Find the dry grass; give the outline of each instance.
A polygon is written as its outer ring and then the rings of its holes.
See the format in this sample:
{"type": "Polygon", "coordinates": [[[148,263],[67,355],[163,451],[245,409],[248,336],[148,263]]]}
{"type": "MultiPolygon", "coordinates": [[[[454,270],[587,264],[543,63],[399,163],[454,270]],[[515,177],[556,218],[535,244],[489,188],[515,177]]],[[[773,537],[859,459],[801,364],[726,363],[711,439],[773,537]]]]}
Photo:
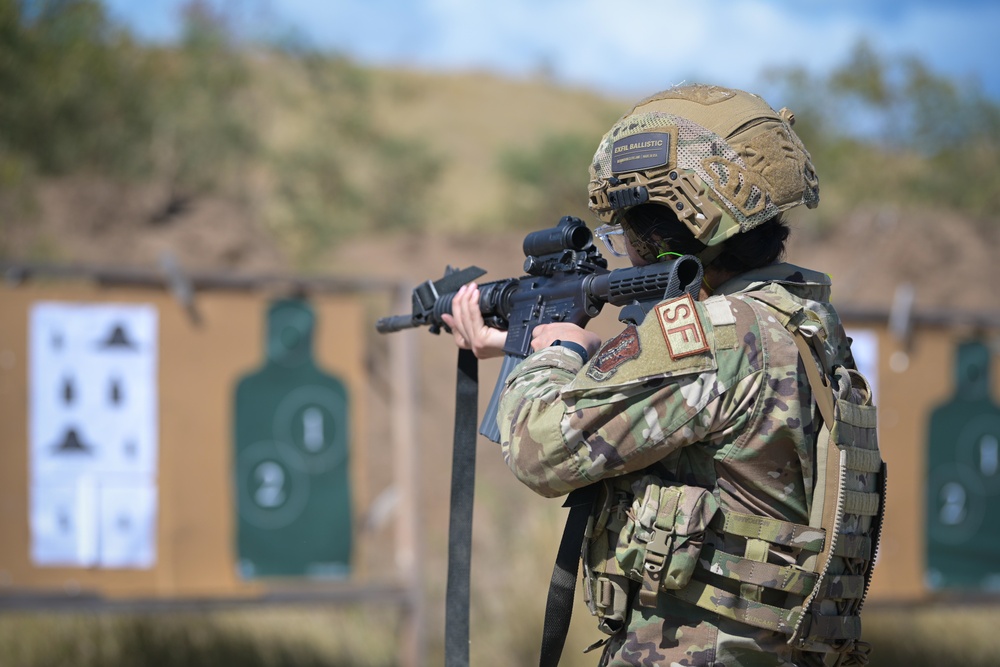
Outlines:
{"type": "MultiPolygon", "coordinates": [[[[539,146],[547,137],[574,134],[592,137],[595,148],[599,138],[627,107],[627,101],[606,98],[584,91],[558,87],[544,80],[514,81],[483,73],[430,74],[395,70],[371,71],[372,93],[372,119],[377,128],[405,138],[424,141],[442,161],[442,170],[428,201],[428,228],[433,231],[466,231],[500,228],[511,192],[500,171],[500,156],[509,149],[530,150],[539,146]]],[[[587,164],[582,164],[579,176],[581,202],[586,200],[587,164]]],[[[552,221],[537,221],[537,226],[556,223],[552,221]]]]}
{"type": "MultiPolygon", "coordinates": [[[[148,615],[56,614],[7,614],[0,623],[0,667],[220,667],[384,667],[397,664],[399,616],[391,610],[370,608],[333,610],[317,608],[275,607],[214,612],[148,615]]],[[[874,606],[865,613],[865,636],[873,645],[870,667],[995,666],[1000,652],[1000,605],[965,605],[874,606]]],[[[471,664],[480,667],[535,664],[544,590],[534,584],[542,577],[526,554],[498,576],[480,574],[474,587],[471,664]],[[512,596],[502,590],[512,585],[528,586],[512,596]]],[[[571,667],[596,664],[596,654],[582,655],[582,648],[600,635],[579,609],[561,664],[571,667]]],[[[441,639],[437,634],[431,638],[426,665],[443,663],[441,639]]],[[[536,530],[547,535],[549,517],[535,518],[522,537],[527,541],[536,530]]],[[[525,546],[521,540],[509,545],[514,552],[525,546]]]]}
{"type": "Polygon", "coordinates": [[[1000,604],[994,603],[988,604],[936,604],[897,606],[872,606],[864,612],[865,639],[873,645],[871,667],[927,667],[943,665],[961,665],[965,667],[993,667],[1000,663],[1000,604]]]}
{"type": "Polygon", "coordinates": [[[242,667],[380,667],[395,664],[395,641],[397,621],[394,615],[370,610],[327,610],[288,608],[269,608],[219,612],[146,615],[88,614],[14,614],[6,616],[0,624],[0,667],[215,667],[232,665],[242,667]]]}

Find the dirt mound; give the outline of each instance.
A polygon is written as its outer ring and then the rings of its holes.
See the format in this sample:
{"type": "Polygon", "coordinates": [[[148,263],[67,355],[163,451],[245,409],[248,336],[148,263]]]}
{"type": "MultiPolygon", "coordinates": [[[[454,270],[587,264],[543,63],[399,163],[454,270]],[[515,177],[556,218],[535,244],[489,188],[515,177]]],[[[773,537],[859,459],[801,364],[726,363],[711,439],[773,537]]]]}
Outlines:
{"type": "Polygon", "coordinates": [[[75,177],[44,183],[37,194],[37,209],[34,214],[4,228],[3,253],[8,260],[39,260],[156,269],[164,252],[172,253],[184,269],[202,271],[234,270],[247,271],[270,271],[289,268],[286,260],[267,233],[257,225],[248,207],[232,199],[209,197],[187,200],[171,198],[168,187],[158,185],[116,184],[105,179],[75,177]]]}
{"type": "MultiPolygon", "coordinates": [[[[184,269],[195,271],[273,272],[295,269],[256,219],[251,206],[233,199],[205,197],[189,201],[172,201],[164,186],[125,187],[96,179],[76,179],[47,183],[40,192],[38,216],[31,224],[7,225],[2,249],[8,260],[44,259],[52,261],[156,268],[164,251],[172,253],[184,269]]],[[[994,286],[1000,282],[1000,264],[992,257],[1000,246],[1000,230],[997,226],[957,216],[887,207],[881,210],[859,209],[834,228],[818,234],[807,215],[793,219],[787,261],[832,274],[835,302],[843,307],[888,308],[898,287],[908,282],[915,288],[916,309],[950,308],[973,311],[1000,310],[1000,301],[994,286]]],[[[410,232],[375,237],[361,236],[341,239],[326,255],[318,269],[320,273],[391,278],[414,284],[443,275],[444,267],[476,265],[488,270],[488,281],[521,273],[523,232],[506,232],[486,235],[463,232],[448,235],[410,232]]]]}
{"type": "MultiPolygon", "coordinates": [[[[992,257],[1000,247],[1000,229],[960,217],[888,209],[880,210],[858,210],[835,229],[821,234],[810,228],[807,219],[792,222],[792,233],[785,260],[832,275],[835,303],[843,307],[888,308],[898,287],[909,282],[915,289],[917,309],[951,308],[978,312],[1000,310],[1000,301],[995,286],[1000,283],[1000,264],[992,257]]],[[[465,234],[451,236],[410,234],[381,238],[362,238],[346,241],[332,252],[324,270],[336,273],[362,272],[416,283],[441,276],[446,265],[463,266],[474,264],[488,270],[486,281],[520,274],[522,261],[521,247],[522,233],[507,233],[486,237],[465,234]]]]}
{"type": "Polygon", "coordinates": [[[890,305],[896,288],[908,282],[915,289],[915,306],[918,310],[946,308],[974,311],[998,311],[1000,303],[995,287],[1000,279],[1000,267],[993,256],[1000,246],[1000,231],[996,226],[958,216],[886,208],[882,210],[857,210],[831,233],[821,238],[793,231],[788,258],[794,262],[830,273],[834,281],[834,302],[841,306],[882,307],[890,305]]]}

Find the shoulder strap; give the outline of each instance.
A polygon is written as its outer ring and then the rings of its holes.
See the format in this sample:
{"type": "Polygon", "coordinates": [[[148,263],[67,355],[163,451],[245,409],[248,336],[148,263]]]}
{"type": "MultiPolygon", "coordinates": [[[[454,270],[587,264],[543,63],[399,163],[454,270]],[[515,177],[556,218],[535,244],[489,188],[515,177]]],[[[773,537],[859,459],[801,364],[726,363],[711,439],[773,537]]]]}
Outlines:
{"type": "Polygon", "coordinates": [[[748,293],[745,295],[767,306],[775,315],[778,321],[792,334],[804,364],[813,394],[827,427],[832,429],[834,414],[834,400],[829,379],[830,368],[821,339],[822,333],[801,325],[811,317],[802,304],[794,300],[783,286],[776,284],[769,284],[763,289],[748,293]],[[814,359],[812,351],[817,355],[814,359]]]}
{"type": "Polygon", "coordinates": [[[796,328],[792,333],[796,345],[803,361],[814,399],[816,401],[826,426],[832,429],[834,421],[834,398],[827,373],[822,371],[813,356],[811,350],[815,351],[820,358],[825,360],[825,352],[815,336],[810,336],[808,340],[802,329],[796,328]]]}

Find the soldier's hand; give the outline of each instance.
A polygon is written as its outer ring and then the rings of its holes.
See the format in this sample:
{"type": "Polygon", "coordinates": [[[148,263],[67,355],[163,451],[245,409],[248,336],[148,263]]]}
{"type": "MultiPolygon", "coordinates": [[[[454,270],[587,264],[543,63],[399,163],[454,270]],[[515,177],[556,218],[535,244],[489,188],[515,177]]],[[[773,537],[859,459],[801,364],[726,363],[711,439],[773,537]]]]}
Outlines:
{"type": "Polygon", "coordinates": [[[451,306],[451,314],[442,314],[442,318],[452,331],[456,343],[461,349],[471,349],[477,358],[484,359],[503,355],[503,348],[506,341],[507,332],[487,326],[483,319],[479,304],[480,292],[476,283],[469,283],[458,290],[453,298],[451,306]]]}

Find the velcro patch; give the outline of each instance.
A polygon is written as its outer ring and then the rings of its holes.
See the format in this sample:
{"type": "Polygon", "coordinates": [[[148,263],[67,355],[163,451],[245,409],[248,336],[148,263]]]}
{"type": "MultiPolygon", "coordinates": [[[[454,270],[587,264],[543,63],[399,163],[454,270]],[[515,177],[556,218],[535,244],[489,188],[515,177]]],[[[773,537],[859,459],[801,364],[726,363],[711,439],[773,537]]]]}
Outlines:
{"type": "Polygon", "coordinates": [[[638,331],[635,325],[630,325],[618,335],[605,343],[592,360],[587,371],[587,376],[597,381],[603,381],[613,376],[620,366],[626,362],[640,356],[641,349],[638,331]]]}
{"type": "Polygon", "coordinates": [[[685,294],[680,297],[658,305],[655,309],[656,314],[662,330],[671,359],[677,359],[705,352],[710,349],[696,308],[692,298],[689,294],[685,294]]]}
{"type": "Polygon", "coordinates": [[[612,146],[612,158],[611,171],[615,174],[648,169],[667,165],[671,154],[671,134],[667,132],[647,132],[627,136],[614,142],[612,146]]]}

